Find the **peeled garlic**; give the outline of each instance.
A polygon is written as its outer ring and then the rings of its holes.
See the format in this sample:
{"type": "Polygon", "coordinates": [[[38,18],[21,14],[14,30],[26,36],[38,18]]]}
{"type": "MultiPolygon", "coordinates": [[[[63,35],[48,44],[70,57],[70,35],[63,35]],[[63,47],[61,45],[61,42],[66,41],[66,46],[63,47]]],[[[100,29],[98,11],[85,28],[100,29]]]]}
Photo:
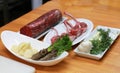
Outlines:
{"type": "Polygon", "coordinates": [[[31,43],[25,42],[23,42],[17,45],[13,45],[11,49],[12,51],[20,55],[25,57],[26,58],[31,58],[33,54],[37,53],[38,51],[37,50],[32,48],[30,44],[31,43]]]}
{"type": "Polygon", "coordinates": [[[92,43],[89,41],[84,41],[81,43],[80,44],[78,47],[79,51],[87,53],[90,53],[90,51],[92,48],[92,43]]]}
{"type": "Polygon", "coordinates": [[[38,51],[35,49],[30,49],[32,50],[27,49],[24,53],[24,55],[23,56],[27,58],[31,58],[33,54],[37,53],[38,51]]]}
{"type": "Polygon", "coordinates": [[[19,49],[17,48],[18,46],[17,45],[13,45],[12,47],[12,51],[16,53],[18,53],[19,49]]]}

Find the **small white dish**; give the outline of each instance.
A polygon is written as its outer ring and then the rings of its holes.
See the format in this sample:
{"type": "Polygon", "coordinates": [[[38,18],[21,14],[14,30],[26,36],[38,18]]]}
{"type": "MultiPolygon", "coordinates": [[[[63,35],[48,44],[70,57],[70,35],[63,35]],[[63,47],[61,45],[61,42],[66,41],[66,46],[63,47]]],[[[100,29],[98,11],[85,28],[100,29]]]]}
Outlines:
{"type": "Polygon", "coordinates": [[[49,45],[48,44],[43,42],[36,39],[34,39],[30,37],[20,34],[16,32],[5,30],[7,31],[3,31],[1,34],[1,39],[4,45],[7,49],[8,50],[14,55],[21,59],[22,59],[28,62],[40,65],[47,66],[51,66],[56,64],[60,62],[66,57],[68,56],[68,52],[64,52],[59,56],[56,58],[52,60],[42,61],[38,61],[30,59],[28,59],[24,57],[17,54],[11,50],[11,47],[14,45],[16,45],[22,42],[30,42],[31,46],[39,51],[40,50],[48,47],[49,45]]]}
{"type": "Polygon", "coordinates": [[[101,28],[105,30],[110,29],[111,30],[109,34],[109,35],[112,39],[114,41],[112,41],[110,46],[107,48],[106,49],[103,53],[97,55],[89,54],[91,53],[86,53],[79,51],[78,47],[74,49],[74,51],[77,55],[89,58],[99,60],[103,57],[106,52],[110,47],[119,35],[120,33],[120,29],[114,28],[103,26],[100,26],[96,27],[90,35],[86,38],[85,39],[84,41],[91,39],[93,36],[97,31],[97,29],[101,28]]]}
{"type": "MultiPolygon", "coordinates": [[[[78,18],[77,20],[80,22],[85,22],[86,23],[88,27],[86,31],[87,32],[85,32],[74,40],[72,44],[73,45],[77,44],[78,43],[83,40],[83,39],[89,35],[93,28],[93,24],[92,21],[88,20],[89,19],[78,18]]],[[[45,42],[49,44],[50,46],[51,44],[51,38],[55,35],[56,35],[55,31],[51,30],[50,30],[43,40],[45,42]]],[[[58,32],[58,35],[60,35],[65,32],[67,32],[66,29],[65,25],[63,24],[65,23],[62,23],[54,27],[58,32]]],[[[69,20],[69,21],[73,26],[75,23],[75,21],[73,20],[69,20]]]]}

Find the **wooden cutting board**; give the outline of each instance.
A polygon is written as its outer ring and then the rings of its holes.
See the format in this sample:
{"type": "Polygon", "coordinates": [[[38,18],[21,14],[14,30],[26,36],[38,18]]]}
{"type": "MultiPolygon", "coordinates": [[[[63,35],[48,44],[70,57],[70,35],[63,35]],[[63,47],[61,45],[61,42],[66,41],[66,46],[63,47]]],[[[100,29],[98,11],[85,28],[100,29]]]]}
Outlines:
{"type": "Polygon", "coordinates": [[[31,66],[21,63],[11,59],[1,56],[0,57],[0,73],[35,73],[35,68],[31,66]]]}

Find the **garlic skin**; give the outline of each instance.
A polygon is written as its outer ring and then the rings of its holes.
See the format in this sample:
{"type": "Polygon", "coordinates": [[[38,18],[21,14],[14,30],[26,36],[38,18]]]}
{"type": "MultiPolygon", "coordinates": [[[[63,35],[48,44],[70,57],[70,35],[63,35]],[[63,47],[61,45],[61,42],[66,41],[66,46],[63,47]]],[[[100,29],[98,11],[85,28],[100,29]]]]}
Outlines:
{"type": "Polygon", "coordinates": [[[89,41],[83,41],[83,43],[82,41],[78,47],[78,49],[80,52],[89,53],[90,53],[90,51],[92,48],[92,43],[89,41]]]}

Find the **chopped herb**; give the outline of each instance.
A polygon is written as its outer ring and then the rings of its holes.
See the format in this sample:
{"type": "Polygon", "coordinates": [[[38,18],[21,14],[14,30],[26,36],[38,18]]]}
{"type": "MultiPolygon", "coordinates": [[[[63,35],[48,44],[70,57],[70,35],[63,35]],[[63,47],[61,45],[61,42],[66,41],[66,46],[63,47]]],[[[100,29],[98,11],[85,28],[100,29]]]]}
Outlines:
{"type": "Polygon", "coordinates": [[[112,39],[109,35],[110,29],[109,29],[106,31],[102,29],[99,29],[96,31],[100,32],[98,37],[95,37],[98,39],[93,39],[91,40],[93,47],[91,51],[90,52],[91,54],[95,54],[96,55],[101,53],[107,49],[110,45],[112,41],[112,39]]]}

